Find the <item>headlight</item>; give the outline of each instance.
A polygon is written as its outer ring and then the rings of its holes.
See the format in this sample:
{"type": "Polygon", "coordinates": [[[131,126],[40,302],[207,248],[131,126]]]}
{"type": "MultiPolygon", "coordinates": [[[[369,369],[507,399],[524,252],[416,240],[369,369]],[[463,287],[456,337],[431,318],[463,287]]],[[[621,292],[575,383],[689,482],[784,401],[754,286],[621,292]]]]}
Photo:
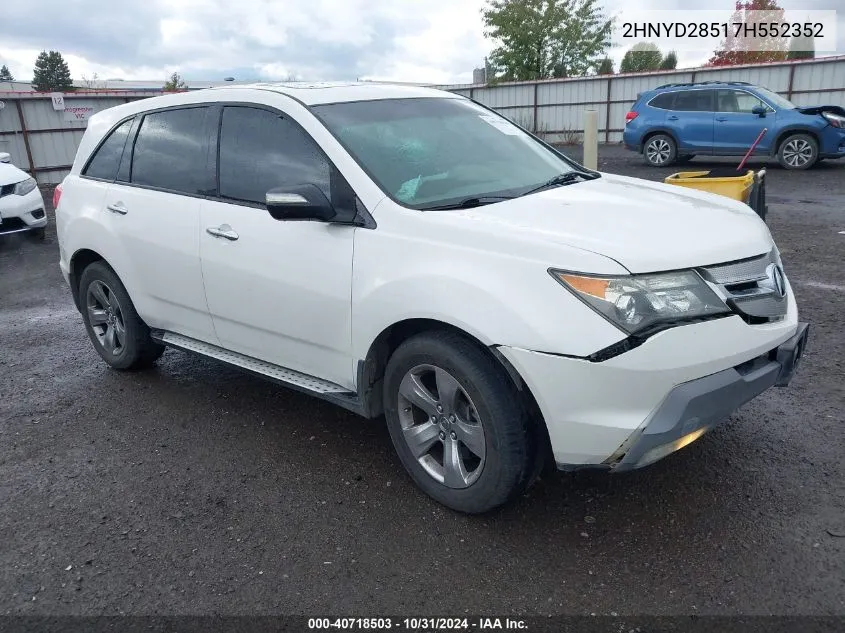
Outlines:
{"type": "Polygon", "coordinates": [[[28,178],[25,180],[21,181],[16,184],[13,190],[13,194],[18,195],[25,195],[29,193],[35,189],[37,185],[35,178],[28,178]]]}
{"type": "Polygon", "coordinates": [[[699,318],[731,312],[726,305],[696,272],[688,271],[643,275],[619,276],[610,277],[581,275],[562,271],[550,270],[552,276],[573,292],[586,303],[614,324],[631,335],[664,323],[699,318]]]}
{"type": "Polygon", "coordinates": [[[839,128],[845,128],[845,117],[839,115],[831,112],[825,111],[821,113],[824,118],[833,126],[839,128]]]}

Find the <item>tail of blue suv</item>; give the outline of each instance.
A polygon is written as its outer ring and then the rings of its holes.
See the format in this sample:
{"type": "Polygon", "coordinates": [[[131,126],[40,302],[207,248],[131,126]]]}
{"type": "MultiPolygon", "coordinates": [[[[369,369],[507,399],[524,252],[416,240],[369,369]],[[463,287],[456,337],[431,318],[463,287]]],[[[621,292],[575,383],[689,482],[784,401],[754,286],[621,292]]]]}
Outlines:
{"type": "Polygon", "coordinates": [[[643,135],[648,130],[648,116],[641,116],[641,114],[648,114],[644,111],[649,110],[646,104],[647,101],[641,93],[631,108],[625,115],[625,125],[623,133],[623,143],[626,149],[637,152],[641,151],[643,135]]]}

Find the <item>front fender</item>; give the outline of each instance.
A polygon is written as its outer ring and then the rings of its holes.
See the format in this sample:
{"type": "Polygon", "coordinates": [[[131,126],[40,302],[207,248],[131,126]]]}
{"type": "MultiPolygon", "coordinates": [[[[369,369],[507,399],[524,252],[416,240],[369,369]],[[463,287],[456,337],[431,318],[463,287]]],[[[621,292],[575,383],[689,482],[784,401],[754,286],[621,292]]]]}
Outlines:
{"type": "MultiPolygon", "coordinates": [[[[548,272],[548,259],[539,248],[536,260],[510,254],[502,249],[482,250],[459,242],[435,243],[419,236],[380,235],[381,227],[376,231],[362,231],[356,239],[352,297],[352,349],[354,358],[364,359],[375,338],[391,325],[409,319],[429,319],[446,323],[468,333],[486,345],[501,345],[567,355],[586,356],[623,339],[625,334],[598,315],[554,280],[548,272]]],[[[606,267],[608,260],[592,253],[582,253],[586,260],[601,258],[606,267]]],[[[585,261],[582,268],[589,269],[591,264],[585,261]]]]}

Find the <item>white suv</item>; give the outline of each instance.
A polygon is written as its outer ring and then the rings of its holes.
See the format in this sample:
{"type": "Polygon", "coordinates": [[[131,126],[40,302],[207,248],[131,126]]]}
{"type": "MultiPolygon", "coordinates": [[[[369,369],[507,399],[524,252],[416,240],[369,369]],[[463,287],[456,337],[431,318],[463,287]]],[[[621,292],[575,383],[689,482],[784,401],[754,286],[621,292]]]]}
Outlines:
{"type": "Polygon", "coordinates": [[[494,112],[452,93],[407,86],[260,84],[184,93],[138,101],[93,115],[70,172],[58,193],[57,223],[62,268],[96,351],[116,370],[148,366],[169,346],[208,356],[332,402],[369,418],[385,416],[399,458],[417,484],[440,503],[465,512],[484,512],[511,499],[529,485],[549,455],[561,470],[594,467],[616,472],[644,466],[693,441],[742,404],[770,387],[788,383],[808,337],[767,225],[748,207],[724,197],[587,170],[494,112]]]}

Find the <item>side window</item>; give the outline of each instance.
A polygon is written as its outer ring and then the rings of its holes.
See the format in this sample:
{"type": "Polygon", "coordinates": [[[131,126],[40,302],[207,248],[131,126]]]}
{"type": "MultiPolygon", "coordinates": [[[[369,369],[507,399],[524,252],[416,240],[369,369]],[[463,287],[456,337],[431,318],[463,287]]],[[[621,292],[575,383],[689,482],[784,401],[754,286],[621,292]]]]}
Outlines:
{"type": "Polygon", "coordinates": [[[241,106],[228,106],[223,108],[219,157],[219,177],[220,195],[226,198],[264,204],[267,190],[278,187],[311,183],[317,185],[331,200],[331,168],[329,162],[315,142],[294,123],[273,112],[256,108],[241,106]]]}
{"type": "Polygon", "coordinates": [[[127,138],[132,125],[133,119],[129,119],[114,129],[102,144],[88,163],[83,175],[111,181],[115,179],[127,138]]]}
{"type": "Polygon", "coordinates": [[[669,110],[673,109],[673,103],[674,97],[676,93],[671,92],[667,93],[661,94],[652,99],[649,103],[650,106],[661,109],[669,110]]]}
{"type": "Polygon", "coordinates": [[[733,90],[718,90],[718,111],[723,112],[727,112],[752,113],[753,108],[757,106],[762,106],[770,110],[759,98],[745,91],[733,90]]]}
{"type": "Polygon", "coordinates": [[[676,93],[673,110],[678,111],[713,111],[712,97],[714,91],[710,90],[689,90],[676,93]]]}
{"type": "Polygon", "coordinates": [[[135,141],[131,171],[131,183],[150,186],[192,194],[206,193],[213,189],[213,175],[207,167],[208,143],[205,123],[210,108],[203,107],[162,111],[148,114],[144,118],[135,141]]]}

